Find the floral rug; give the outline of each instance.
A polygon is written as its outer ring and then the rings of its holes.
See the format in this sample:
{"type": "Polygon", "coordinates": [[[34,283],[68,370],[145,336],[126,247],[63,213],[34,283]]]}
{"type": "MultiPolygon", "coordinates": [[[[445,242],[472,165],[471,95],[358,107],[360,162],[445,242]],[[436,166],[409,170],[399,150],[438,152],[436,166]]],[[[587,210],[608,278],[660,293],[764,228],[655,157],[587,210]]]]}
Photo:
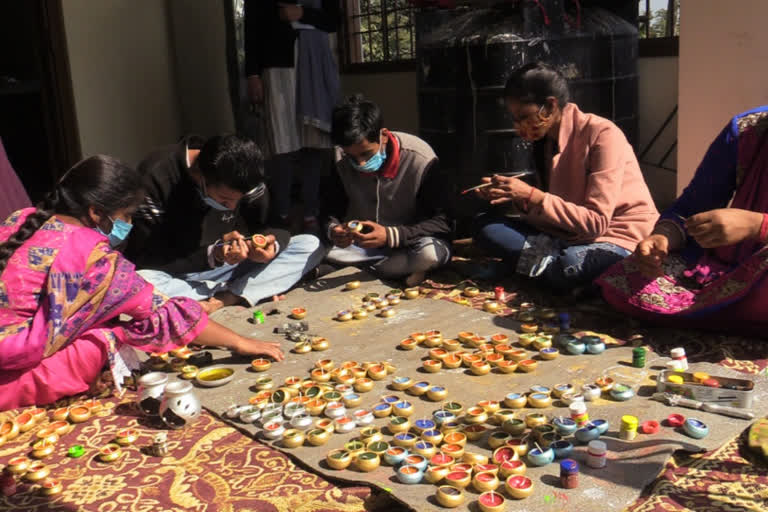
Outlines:
{"type": "MultiPolygon", "coordinates": [[[[199,420],[186,429],[168,432],[168,455],[162,458],[150,455],[147,448],[157,430],[141,420],[128,395],[123,401],[103,399],[104,410],[84,423],[78,424],[58,441],[55,452],[43,460],[51,471],[50,476],[62,482],[63,492],[53,497],[42,497],[39,485],[19,482],[14,496],[0,495],[0,511],[29,512],[59,511],[138,512],[243,512],[247,511],[272,512],[357,512],[365,510],[365,500],[372,494],[368,487],[339,488],[321,477],[298,468],[285,455],[246,436],[204,411],[199,420]],[[141,435],[136,443],[123,449],[123,456],[113,463],[102,463],[97,456],[98,449],[113,441],[117,431],[128,427],[135,428],[141,435]],[[86,448],[81,458],[71,458],[66,455],[69,447],[78,444],[86,448]]],[[[38,427],[0,446],[0,466],[4,466],[11,458],[28,455],[38,427]]],[[[0,412],[0,422],[16,415],[19,411],[0,412]]]]}

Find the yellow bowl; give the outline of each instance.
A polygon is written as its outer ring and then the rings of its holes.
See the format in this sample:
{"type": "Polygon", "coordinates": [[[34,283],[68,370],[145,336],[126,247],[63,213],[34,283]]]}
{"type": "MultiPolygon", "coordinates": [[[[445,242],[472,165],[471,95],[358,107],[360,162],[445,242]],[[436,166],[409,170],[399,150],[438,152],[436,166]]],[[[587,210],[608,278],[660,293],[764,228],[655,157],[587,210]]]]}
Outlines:
{"type": "Polygon", "coordinates": [[[424,478],[428,483],[433,484],[439,484],[451,470],[446,466],[428,466],[424,473],[424,478]]]}
{"type": "Polygon", "coordinates": [[[491,472],[483,472],[475,474],[472,483],[473,487],[479,492],[495,491],[499,486],[500,482],[497,476],[491,472]]]}
{"type": "Polygon", "coordinates": [[[435,497],[436,501],[443,507],[448,508],[454,508],[458,507],[464,503],[465,497],[463,491],[459,488],[449,485],[443,485],[438,488],[435,497]]]}
{"type": "Polygon", "coordinates": [[[430,359],[423,362],[423,366],[424,370],[430,373],[435,373],[439,372],[442,368],[442,361],[430,359]]]}
{"type": "Polygon", "coordinates": [[[487,375],[491,371],[491,367],[489,363],[485,361],[477,361],[471,364],[470,371],[477,376],[487,375]]]}
{"type": "Polygon", "coordinates": [[[320,428],[315,429],[311,430],[306,434],[306,438],[308,443],[314,446],[320,446],[326,444],[331,437],[331,433],[327,430],[320,428]]]}
{"type": "Polygon", "coordinates": [[[287,429],[283,434],[282,443],[283,447],[288,448],[295,448],[301,446],[304,442],[305,437],[304,433],[299,430],[295,429],[287,429]]]}
{"type": "Polygon", "coordinates": [[[354,381],[353,386],[356,392],[367,392],[372,390],[374,386],[374,382],[370,379],[363,377],[365,378],[358,378],[354,381]]]}
{"type": "Polygon", "coordinates": [[[352,463],[353,457],[347,450],[343,449],[335,449],[328,453],[326,457],[326,462],[328,466],[335,470],[341,470],[345,469],[352,463]]]}
{"type": "Polygon", "coordinates": [[[365,472],[369,472],[377,469],[380,465],[380,458],[378,454],[370,451],[365,451],[355,457],[354,463],[356,468],[361,471],[365,472]]]}

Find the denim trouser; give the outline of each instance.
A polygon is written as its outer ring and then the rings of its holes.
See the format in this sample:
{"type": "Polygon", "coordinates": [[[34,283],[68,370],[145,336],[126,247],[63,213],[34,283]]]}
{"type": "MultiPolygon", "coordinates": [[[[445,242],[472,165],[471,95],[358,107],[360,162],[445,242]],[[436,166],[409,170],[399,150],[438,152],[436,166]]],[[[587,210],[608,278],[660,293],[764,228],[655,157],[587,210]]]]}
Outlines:
{"type": "Polygon", "coordinates": [[[225,265],[205,271],[172,276],[166,272],[154,270],[142,270],[138,273],[158,290],[166,295],[187,297],[196,300],[205,300],[220,292],[227,291],[243,298],[252,306],[261,300],[286,291],[299,281],[303,275],[319,264],[323,257],[324,252],[317,237],[310,235],[298,235],[291,238],[286,248],[279,253],[273,260],[266,264],[258,263],[246,260],[236,265],[225,265]]]}
{"type": "MultiPolygon", "coordinates": [[[[563,241],[554,257],[539,277],[552,287],[562,289],[575,287],[591,282],[610,266],[631,254],[629,250],[611,243],[599,242],[583,245],[568,245],[563,241]]],[[[481,247],[504,259],[505,263],[514,269],[520,257],[526,238],[541,234],[534,228],[520,221],[489,215],[483,215],[477,219],[475,242],[481,247]]]]}
{"type": "Polygon", "coordinates": [[[358,266],[366,268],[376,275],[386,278],[400,278],[414,273],[425,272],[447,263],[450,259],[450,244],[443,240],[431,237],[422,237],[406,248],[398,248],[392,249],[387,247],[375,249],[363,249],[353,245],[346,248],[332,247],[327,256],[327,261],[333,264],[358,266]]]}

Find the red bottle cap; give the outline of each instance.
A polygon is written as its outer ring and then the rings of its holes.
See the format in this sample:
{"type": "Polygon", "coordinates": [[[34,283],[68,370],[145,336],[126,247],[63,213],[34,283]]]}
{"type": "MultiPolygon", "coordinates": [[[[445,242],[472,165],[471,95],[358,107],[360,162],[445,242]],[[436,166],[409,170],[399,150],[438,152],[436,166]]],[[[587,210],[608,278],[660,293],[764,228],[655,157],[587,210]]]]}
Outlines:
{"type": "Polygon", "coordinates": [[[714,378],[709,378],[702,381],[703,385],[711,387],[718,388],[720,387],[720,384],[718,380],[714,378]]]}
{"type": "Polygon", "coordinates": [[[660,429],[660,425],[658,421],[653,420],[643,421],[640,427],[641,432],[648,434],[656,434],[660,429]]]}
{"type": "Polygon", "coordinates": [[[670,414],[667,418],[667,424],[672,427],[680,427],[684,424],[685,420],[684,416],[680,414],[670,414]]]}

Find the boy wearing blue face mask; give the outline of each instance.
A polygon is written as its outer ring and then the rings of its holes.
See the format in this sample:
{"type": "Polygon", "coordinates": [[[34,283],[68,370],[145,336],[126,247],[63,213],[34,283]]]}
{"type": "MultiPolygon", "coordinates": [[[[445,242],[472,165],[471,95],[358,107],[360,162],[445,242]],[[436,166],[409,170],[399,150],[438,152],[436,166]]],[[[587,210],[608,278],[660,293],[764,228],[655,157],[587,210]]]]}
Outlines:
{"type": "Polygon", "coordinates": [[[194,136],[184,138],[176,145],[159,149],[148,156],[139,166],[147,192],[145,200],[134,216],[135,228],[125,254],[137,264],[143,277],[168,296],[183,296],[198,300],[210,312],[224,306],[239,304],[252,306],[262,300],[287,291],[320,262],[323,252],[317,237],[310,235],[291,236],[286,230],[272,229],[265,224],[269,205],[269,194],[263,178],[263,157],[255,142],[233,135],[223,135],[204,140],[194,136]],[[263,247],[257,246],[249,239],[252,234],[263,234],[267,244],[263,247]]]}
{"type": "Polygon", "coordinates": [[[447,213],[446,202],[448,198],[447,180],[439,173],[437,157],[429,145],[418,137],[400,132],[391,132],[384,127],[381,112],[377,105],[359,95],[350,98],[333,111],[331,139],[336,146],[333,172],[322,188],[322,217],[328,241],[333,245],[326,258],[330,264],[361,266],[382,277],[393,279],[405,278],[406,284],[412,286],[422,281],[427,271],[449,262],[452,221],[447,213]],[[353,220],[360,221],[362,229],[350,229],[348,223],[353,220]]]}

